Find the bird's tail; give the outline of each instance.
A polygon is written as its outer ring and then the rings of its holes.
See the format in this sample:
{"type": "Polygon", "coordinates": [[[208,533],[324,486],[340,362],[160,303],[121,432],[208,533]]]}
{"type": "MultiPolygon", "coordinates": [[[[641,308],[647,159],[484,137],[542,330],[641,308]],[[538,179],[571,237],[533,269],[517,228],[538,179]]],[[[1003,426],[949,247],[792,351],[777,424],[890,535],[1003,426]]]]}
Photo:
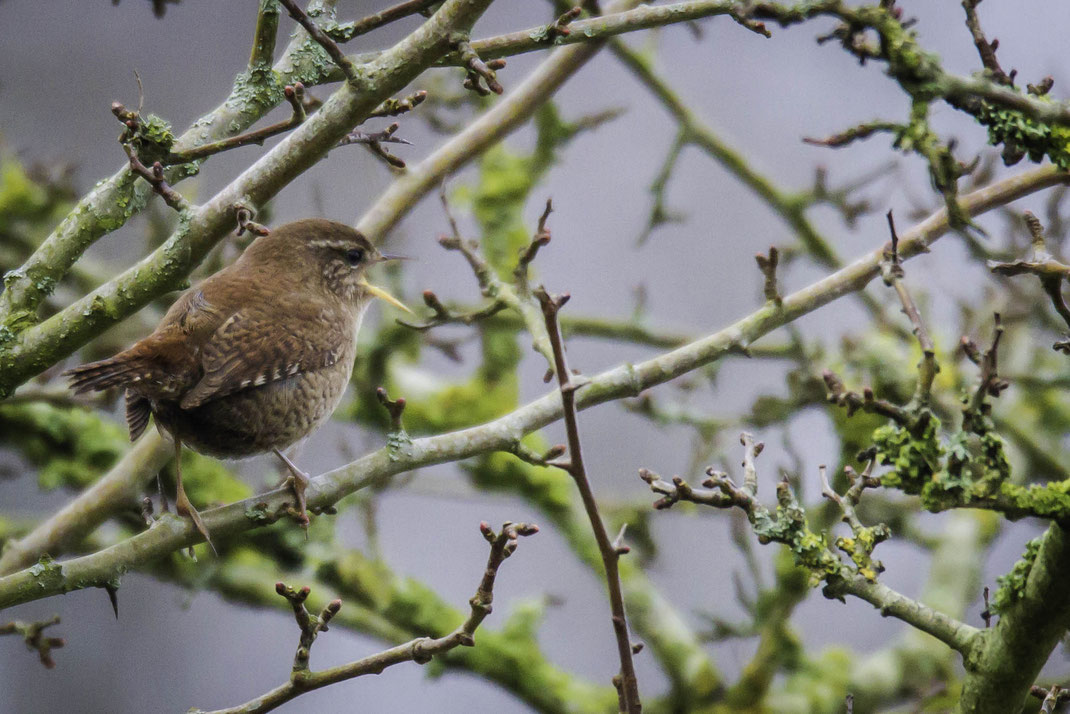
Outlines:
{"type": "Polygon", "coordinates": [[[77,394],[89,391],[99,391],[113,387],[131,385],[144,379],[148,371],[148,365],[143,358],[125,352],[106,359],[82,365],[66,371],[62,374],[70,379],[70,388],[77,394]]]}

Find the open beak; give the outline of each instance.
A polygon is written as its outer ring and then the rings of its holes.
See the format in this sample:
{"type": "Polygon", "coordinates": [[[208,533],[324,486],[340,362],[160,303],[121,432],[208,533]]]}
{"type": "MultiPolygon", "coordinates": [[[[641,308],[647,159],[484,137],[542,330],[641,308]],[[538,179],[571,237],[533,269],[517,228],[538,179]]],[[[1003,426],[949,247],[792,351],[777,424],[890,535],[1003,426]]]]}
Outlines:
{"type": "Polygon", "coordinates": [[[363,286],[368,293],[385,301],[390,304],[411,314],[416,314],[399,300],[383,289],[364,281],[363,286]]]}

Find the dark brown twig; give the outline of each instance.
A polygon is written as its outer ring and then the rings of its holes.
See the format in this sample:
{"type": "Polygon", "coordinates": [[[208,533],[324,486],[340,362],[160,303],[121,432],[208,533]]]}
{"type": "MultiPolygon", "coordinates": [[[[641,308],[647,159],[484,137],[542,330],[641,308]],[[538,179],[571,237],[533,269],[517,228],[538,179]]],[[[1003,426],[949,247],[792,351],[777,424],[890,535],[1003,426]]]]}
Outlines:
{"type": "Polygon", "coordinates": [[[1005,73],[997,59],[996,54],[999,44],[998,39],[987,41],[976,13],[976,6],[980,4],[981,0],[963,0],[962,4],[966,15],[966,24],[972,36],[983,66],[994,82],[1013,88],[1016,70],[1012,70],[1009,74],[1005,73]]]}
{"type": "Polygon", "coordinates": [[[326,52],[343,73],[348,81],[356,81],[358,77],[356,69],[352,61],[348,58],[331,37],[312,20],[297,4],[294,0],[279,0],[290,16],[304,28],[308,33],[326,52]]]}
{"type": "Polygon", "coordinates": [[[159,195],[168,206],[179,212],[186,211],[191,207],[188,201],[168,184],[164,176],[163,166],[160,161],[155,162],[151,168],[147,167],[141,162],[132,146],[124,142],[123,148],[128,157],[130,170],[145,179],[152,187],[153,191],[159,195]]]}
{"type": "Polygon", "coordinates": [[[42,664],[49,669],[56,667],[55,662],[52,657],[51,650],[65,647],[65,639],[57,637],[47,637],[43,634],[45,629],[60,622],[60,615],[55,615],[49,620],[26,623],[17,620],[0,625],[0,635],[7,635],[14,634],[22,636],[28,649],[36,651],[42,664]]]}
{"type": "Polygon", "coordinates": [[[827,400],[831,403],[847,409],[848,416],[852,416],[859,409],[885,416],[902,425],[910,425],[913,421],[910,411],[883,399],[876,399],[872,388],[866,387],[861,395],[856,392],[847,390],[841,378],[830,370],[825,369],[822,374],[828,393],[827,400]]]}
{"type": "Polygon", "coordinates": [[[598,545],[605,571],[620,663],[619,677],[614,677],[614,684],[619,684],[620,711],[635,714],[642,711],[621,587],[618,561],[623,543],[615,544],[610,541],[588,478],[583,461],[575,401],[575,393],[578,387],[572,380],[567,364],[557,314],[568,299],[568,295],[552,296],[541,286],[534,293],[541,305],[554,358],[554,364],[559,383],[568,443],[568,460],[558,465],[571,475],[577,486],[598,545]]]}
{"type": "Polygon", "coordinates": [[[331,38],[339,42],[346,42],[386,25],[408,16],[424,12],[439,0],[408,0],[355,21],[343,24],[325,31],[331,38]]]}
{"type": "Polygon", "coordinates": [[[167,165],[185,163],[243,146],[252,145],[263,145],[265,140],[294,128],[303,123],[307,117],[305,101],[305,89],[301,82],[284,87],[284,95],[291,107],[292,113],[289,119],[241,135],[226,138],[183,151],[169,153],[164,161],[167,165]]]}
{"type": "Polygon", "coordinates": [[[763,292],[766,300],[772,302],[779,307],[782,303],[782,299],[778,291],[776,272],[779,260],[779,255],[778,250],[775,246],[771,246],[768,255],[758,254],[754,257],[758,266],[764,276],[764,283],[763,292]]]}
{"type": "Polygon", "coordinates": [[[988,629],[991,627],[991,621],[993,615],[990,604],[990,588],[986,585],[983,589],[983,593],[984,609],[981,614],[981,618],[985,624],[985,628],[988,629]]]}
{"type": "Polygon", "coordinates": [[[548,197],[544,210],[539,219],[536,232],[527,247],[523,249],[514,272],[514,277],[522,292],[528,292],[527,285],[530,264],[534,261],[539,249],[547,245],[551,240],[551,232],[545,225],[553,209],[552,204],[552,199],[548,197]]]}
{"type": "Polygon", "coordinates": [[[881,268],[883,281],[895,290],[900,300],[903,312],[911,322],[912,330],[922,350],[923,355],[918,367],[919,376],[914,399],[914,406],[919,407],[927,406],[930,400],[932,385],[939,370],[935,355],[935,346],[922,320],[918,309],[903,280],[905,274],[899,259],[898,248],[899,240],[894,221],[893,213],[890,209],[886,215],[891,237],[891,250],[881,268]]]}
{"type": "Polygon", "coordinates": [[[804,137],[803,141],[808,144],[833,148],[841,148],[855,141],[865,139],[879,132],[895,133],[901,130],[902,126],[895,123],[883,121],[873,121],[853,127],[836,134],[823,138],[804,137]]]}
{"type": "Polygon", "coordinates": [[[1063,688],[1058,685],[1054,685],[1049,689],[1045,689],[1037,685],[1033,685],[1030,690],[1030,694],[1035,697],[1042,700],[1040,714],[1053,714],[1059,704],[1070,700],[1070,689],[1063,688]]]}
{"type": "Polygon", "coordinates": [[[359,660],[313,673],[308,666],[310,649],[318,634],[327,630],[329,621],[339,612],[342,605],[341,600],[334,600],[327,604],[318,616],[311,614],[304,605],[311,591],[307,586],[297,591],[281,582],[276,584],[276,591],[290,602],[301,634],[290,680],[278,687],[242,705],[217,711],[210,714],[257,714],[270,711],[308,691],[369,674],[379,674],[389,666],[408,661],[425,664],[438,655],[460,646],[475,647],[474,634],[482,622],[492,611],[493,589],[500,565],[516,550],[519,537],[538,533],[537,525],[505,523],[499,533],[495,533],[485,521],[479,525],[481,532],[490,545],[490,553],[476,594],[469,600],[470,614],[462,624],[449,634],[436,639],[421,637],[359,660]]]}

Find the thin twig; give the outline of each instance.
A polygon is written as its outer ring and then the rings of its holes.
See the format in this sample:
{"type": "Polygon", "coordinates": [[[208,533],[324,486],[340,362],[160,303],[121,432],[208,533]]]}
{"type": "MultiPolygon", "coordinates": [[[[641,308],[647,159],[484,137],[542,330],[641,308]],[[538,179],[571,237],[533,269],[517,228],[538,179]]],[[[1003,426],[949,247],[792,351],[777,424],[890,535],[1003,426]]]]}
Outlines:
{"type": "Polygon", "coordinates": [[[289,682],[239,706],[215,711],[210,714],[259,714],[270,711],[308,691],[369,674],[379,674],[389,666],[408,661],[426,665],[435,656],[460,646],[475,647],[474,635],[483,620],[491,613],[495,580],[500,566],[516,549],[519,537],[533,535],[539,531],[536,525],[505,523],[500,533],[495,533],[486,522],[479,525],[481,532],[490,545],[488,561],[476,593],[470,600],[470,613],[466,620],[451,633],[436,639],[422,637],[350,663],[315,672],[309,669],[310,649],[317,636],[328,629],[327,624],[341,610],[341,600],[331,601],[318,616],[309,613],[304,604],[310,592],[308,586],[296,591],[280,582],[276,584],[276,591],[290,602],[301,634],[289,682]]]}
{"type": "Polygon", "coordinates": [[[396,5],[369,15],[359,20],[343,24],[326,31],[331,38],[340,42],[346,42],[405,17],[425,12],[439,0],[407,0],[396,5]]]}
{"type": "Polygon", "coordinates": [[[308,33],[326,52],[343,73],[348,81],[355,82],[359,78],[354,64],[328,34],[323,31],[297,4],[294,0],[279,0],[291,17],[303,27],[308,33]]]}
{"type": "Polygon", "coordinates": [[[169,153],[163,163],[170,164],[185,163],[233,149],[253,144],[262,145],[265,140],[301,125],[307,117],[304,87],[302,83],[298,82],[284,87],[284,96],[291,106],[292,113],[289,119],[240,135],[226,138],[186,150],[169,153]]]}
{"type": "Polygon", "coordinates": [[[912,324],[912,330],[917,339],[923,354],[922,359],[918,366],[919,374],[914,403],[918,407],[927,406],[930,400],[932,385],[939,370],[936,360],[934,344],[921,318],[920,313],[903,280],[904,273],[898,254],[899,237],[896,231],[892,209],[886,215],[891,237],[891,247],[889,259],[882,266],[882,276],[886,284],[894,288],[902,305],[902,310],[912,324]]]}
{"type": "Polygon", "coordinates": [[[49,669],[53,669],[56,665],[51,655],[51,651],[65,646],[65,639],[57,637],[47,637],[43,634],[45,629],[60,622],[60,615],[55,615],[49,620],[26,623],[17,620],[0,625],[0,635],[9,635],[13,634],[22,636],[28,649],[36,651],[42,664],[49,669]]]}
{"type": "Polygon", "coordinates": [[[611,542],[600,514],[583,462],[575,399],[576,384],[572,380],[567,364],[557,314],[568,299],[568,295],[552,296],[541,286],[534,294],[539,299],[545,319],[546,328],[553,351],[555,367],[558,379],[568,443],[568,461],[560,466],[574,478],[599,548],[605,571],[620,664],[619,688],[621,711],[633,714],[641,712],[641,705],[621,587],[618,563],[623,543],[615,544],[611,542]]]}

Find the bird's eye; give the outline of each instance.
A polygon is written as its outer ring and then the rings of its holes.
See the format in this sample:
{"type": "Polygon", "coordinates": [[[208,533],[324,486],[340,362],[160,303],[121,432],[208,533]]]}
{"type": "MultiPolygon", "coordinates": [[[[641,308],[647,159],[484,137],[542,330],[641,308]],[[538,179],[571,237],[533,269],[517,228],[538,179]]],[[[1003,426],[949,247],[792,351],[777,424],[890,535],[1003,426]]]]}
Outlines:
{"type": "Polygon", "coordinates": [[[355,267],[361,263],[364,258],[365,252],[363,249],[357,248],[352,248],[346,251],[346,260],[350,266],[355,267]]]}

